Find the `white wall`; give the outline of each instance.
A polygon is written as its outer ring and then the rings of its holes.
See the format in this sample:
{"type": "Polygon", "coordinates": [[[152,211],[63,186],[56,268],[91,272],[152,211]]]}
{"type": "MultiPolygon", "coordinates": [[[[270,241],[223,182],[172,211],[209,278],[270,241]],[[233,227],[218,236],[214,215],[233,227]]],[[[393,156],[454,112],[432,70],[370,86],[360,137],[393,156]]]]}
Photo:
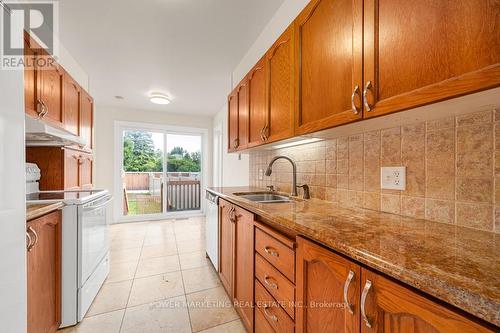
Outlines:
{"type": "MultiPolygon", "coordinates": [[[[307,4],[310,0],[285,0],[282,5],[277,11],[237,66],[233,71],[232,75],[228,77],[228,94],[241,80],[265,53],[285,30],[307,4]]],[[[227,102],[217,114],[214,118],[214,127],[222,124],[224,144],[222,163],[222,186],[247,186],[249,183],[249,159],[248,154],[241,154],[241,156],[235,153],[227,154],[228,127],[227,122],[227,102]]]]}
{"type": "MultiPolygon", "coordinates": [[[[114,141],[115,136],[114,129],[115,121],[120,121],[135,122],[187,127],[200,128],[208,130],[208,139],[207,137],[208,148],[206,153],[208,157],[206,179],[207,186],[211,186],[212,182],[212,118],[198,115],[185,115],[177,114],[167,111],[149,111],[124,108],[105,107],[95,106],[95,187],[108,189],[111,193],[114,188],[114,181],[116,172],[121,172],[118,170],[114,170],[114,158],[115,154],[114,141]]],[[[111,210],[109,217],[114,216],[114,212],[111,210]]]]}
{"type": "MultiPolygon", "coordinates": [[[[2,332],[26,332],[26,244],[25,168],[24,129],[24,78],[22,70],[0,70],[0,207],[0,265],[1,269],[0,280],[0,320],[2,332]]],[[[2,12],[0,7],[0,16],[2,12]]]]}

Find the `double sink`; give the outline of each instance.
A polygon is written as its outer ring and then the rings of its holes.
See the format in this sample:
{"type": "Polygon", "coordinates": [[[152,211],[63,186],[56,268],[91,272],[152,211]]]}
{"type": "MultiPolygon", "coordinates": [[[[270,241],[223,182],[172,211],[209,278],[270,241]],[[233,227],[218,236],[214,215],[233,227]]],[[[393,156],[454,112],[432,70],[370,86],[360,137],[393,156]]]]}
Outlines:
{"type": "Polygon", "coordinates": [[[281,194],[277,194],[269,192],[252,192],[250,193],[244,192],[240,193],[233,193],[237,196],[245,199],[251,201],[259,203],[288,203],[293,201],[291,197],[286,195],[281,194]]]}

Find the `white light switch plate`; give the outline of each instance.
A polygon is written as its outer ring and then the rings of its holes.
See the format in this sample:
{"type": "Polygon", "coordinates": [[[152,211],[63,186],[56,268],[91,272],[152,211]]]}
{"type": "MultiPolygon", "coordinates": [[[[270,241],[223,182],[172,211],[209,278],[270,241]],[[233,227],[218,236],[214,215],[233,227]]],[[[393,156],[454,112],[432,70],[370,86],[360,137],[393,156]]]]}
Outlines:
{"type": "Polygon", "coordinates": [[[406,167],[381,167],[381,189],[406,190],[406,167]]]}

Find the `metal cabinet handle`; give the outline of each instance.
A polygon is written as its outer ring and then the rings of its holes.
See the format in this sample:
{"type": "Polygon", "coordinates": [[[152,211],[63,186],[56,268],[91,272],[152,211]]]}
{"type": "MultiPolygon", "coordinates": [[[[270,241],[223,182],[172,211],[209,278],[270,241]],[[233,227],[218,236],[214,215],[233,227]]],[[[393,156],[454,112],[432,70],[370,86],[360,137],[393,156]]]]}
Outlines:
{"type": "Polygon", "coordinates": [[[270,254],[270,255],[275,257],[279,257],[279,253],[274,249],[272,247],[266,246],[264,249],[266,253],[270,254]]]}
{"type": "Polygon", "coordinates": [[[260,137],[262,141],[265,141],[264,132],[265,127],[263,127],[260,132],[260,137]]]}
{"type": "Polygon", "coordinates": [[[354,272],[350,270],[344,285],[344,291],[343,295],[344,299],[344,302],[347,306],[347,308],[350,314],[354,314],[353,305],[354,304],[350,304],[348,298],[348,294],[349,288],[353,278],[354,278],[354,272]]]}
{"type": "Polygon", "coordinates": [[[43,118],[48,112],[48,110],[45,103],[42,100],[38,99],[37,102],[37,108],[41,109],[39,111],[37,110],[39,120],[43,118]]]}
{"type": "Polygon", "coordinates": [[[239,145],[239,139],[234,139],[233,144],[233,148],[236,149],[239,145]]]}
{"type": "Polygon", "coordinates": [[[356,105],[355,100],[356,94],[357,96],[360,92],[360,90],[359,85],[356,85],[353,92],[351,96],[351,105],[352,111],[356,116],[359,112],[359,111],[356,105]]]}
{"type": "Polygon", "coordinates": [[[38,236],[35,230],[30,226],[29,228],[28,226],[28,232],[30,232],[34,235],[34,239],[32,243],[30,243],[30,245],[27,250],[29,253],[37,243],[38,241],[38,236]]]}
{"type": "Polygon", "coordinates": [[[264,141],[267,141],[269,139],[269,135],[268,133],[269,129],[269,125],[267,124],[266,124],[263,130],[264,141]]]}
{"type": "Polygon", "coordinates": [[[28,230],[26,232],[27,244],[27,248],[28,252],[32,243],[32,239],[30,235],[28,230]]]}
{"type": "Polygon", "coordinates": [[[264,276],[264,281],[266,285],[273,289],[278,289],[278,284],[275,282],[269,282],[269,281],[274,279],[271,278],[267,275],[264,276]]]}
{"type": "Polygon", "coordinates": [[[49,113],[49,109],[48,107],[42,99],[42,104],[43,104],[45,109],[45,113],[43,114],[43,118],[49,113]]]}
{"type": "Polygon", "coordinates": [[[366,326],[369,328],[372,328],[372,326],[369,318],[367,317],[365,308],[366,298],[372,286],[372,282],[370,280],[366,280],[366,282],[362,293],[361,300],[361,314],[366,326]]]}
{"type": "Polygon", "coordinates": [[[268,312],[268,308],[270,308],[270,306],[266,304],[263,307],[263,311],[266,316],[267,317],[271,320],[277,322],[278,320],[277,316],[273,314],[271,314],[268,312]]]}
{"type": "Polygon", "coordinates": [[[368,112],[372,111],[372,108],[369,103],[367,98],[367,94],[368,90],[369,90],[373,87],[372,82],[373,81],[368,81],[366,84],[365,88],[363,92],[363,100],[366,111],[368,112]]]}
{"type": "Polygon", "coordinates": [[[234,213],[235,213],[235,209],[232,205],[229,212],[229,218],[231,222],[235,223],[236,221],[236,217],[234,213]]]}

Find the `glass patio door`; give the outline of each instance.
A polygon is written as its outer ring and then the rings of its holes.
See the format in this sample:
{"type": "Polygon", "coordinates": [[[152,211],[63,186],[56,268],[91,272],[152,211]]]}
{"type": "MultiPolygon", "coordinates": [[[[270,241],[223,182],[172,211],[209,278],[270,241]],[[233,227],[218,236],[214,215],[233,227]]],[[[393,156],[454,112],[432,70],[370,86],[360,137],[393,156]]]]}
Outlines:
{"type": "Polygon", "coordinates": [[[145,129],[131,128],[122,130],[122,152],[121,179],[123,194],[123,217],[138,218],[142,217],[149,218],[168,216],[173,213],[200,211],[202,203],[202,134],[187,134],[168,131],[154,131],[145,129]]]}

